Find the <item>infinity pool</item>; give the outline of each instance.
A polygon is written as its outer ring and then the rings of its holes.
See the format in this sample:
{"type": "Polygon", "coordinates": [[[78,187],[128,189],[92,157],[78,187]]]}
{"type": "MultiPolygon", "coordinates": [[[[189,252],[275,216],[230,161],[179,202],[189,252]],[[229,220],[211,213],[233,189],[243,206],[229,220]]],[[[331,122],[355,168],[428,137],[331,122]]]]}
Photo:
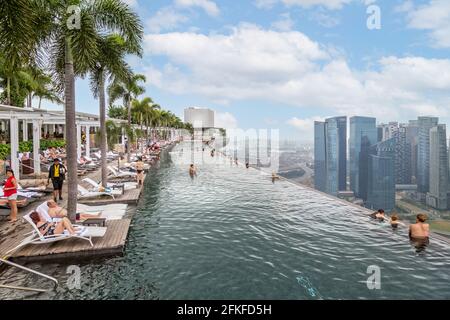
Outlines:
{"type": "MultiPolygon", "coordinates": [[[[369,220],[366,211],[286,181],[272,182],[269,176],[252,169],[232,165],[227,161],[217,161],[221,156],[212,159],[207,152],[197,151],[197,159],[203,157],[205,162],[199,165],[198,178],[189,178],[186,164],[178,160],[190,147],[183,143],[164,156],[159,167],[151,170],[146,181],[146,188],[140,208],[134,217],[125,256],[112,259],[81,264],[82,282],[81,290],[69,290],[65,284],[68,277],[66,266],[60,264],[32,265],[30,266],[57,277],[62,285],[53,293],[25,296],[21,293],[0,290],[0,298],[115,299],[439,299],[450,299],[450,247],[433,239],[425,251],[419,252],[409,243],[406,228],[394,232],[387,226],[369,220]],[[369,266],[378,266],[381,273],[381,290],[368,290],[367,283],[369,266]]],[[[36,284],[39,280],[8,270],[5,274],[17,285],[36,284]]]]}

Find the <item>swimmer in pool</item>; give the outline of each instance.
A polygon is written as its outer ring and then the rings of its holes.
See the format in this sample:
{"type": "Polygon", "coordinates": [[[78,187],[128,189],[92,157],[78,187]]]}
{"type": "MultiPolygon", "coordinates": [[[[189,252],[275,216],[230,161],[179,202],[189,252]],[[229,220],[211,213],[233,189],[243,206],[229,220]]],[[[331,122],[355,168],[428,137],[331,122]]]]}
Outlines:
{"type": "Polygon", "coordinates": [[[275,183],[275,181],[280,179],[280,177],[275,174],[277,173],[273,172],[272,173],[272,177],[271,178],[273,183],[275,183]]]}
{"type": "Polygon", "coordinates": [[[376,219],[382,222],[386,219],[385,216],[385,211],[383,209],[379,209],[378,211],[371,214],[370,216],[371,218],[376,219]]]}
{"type": "Polygon", "coordinates": [[[390,222],[391,226],[395,231],[398,228],[399,224],[400,224],[398,215],[395,213],[391,215],[390,222]]]}
{"type": "Polygon", "coordinates": [[[427,220],[427,216],[424,214],[418,214],[416,218],[416,222],[415,224],[411,224],[409,230],[409,236],[411,240],[428,240],[429,238],[429,224],[425,223],[427,220]]]}
{"type": "Polygon", "coordinates": [[[246,163],[246,167],[248,170],[250,166],[248,162],[246,163]]]}
{"type": "Polygon", "coordinates": [[[197,176],[197,171],[194,165],[195,164],[191,164],[189,169],[189,173],[192,179],[193,178],[197,176]]]}
{"type": "Polygon", "coordinates": [[[427,216],[424,214],[419,214],[416,218],[416,223],[411,225],[409,229],[409,235],[411,244],[416,248],[416,253],[420,253],[424,252],[429,244],[429,224],[426,224],[427,216]]]}

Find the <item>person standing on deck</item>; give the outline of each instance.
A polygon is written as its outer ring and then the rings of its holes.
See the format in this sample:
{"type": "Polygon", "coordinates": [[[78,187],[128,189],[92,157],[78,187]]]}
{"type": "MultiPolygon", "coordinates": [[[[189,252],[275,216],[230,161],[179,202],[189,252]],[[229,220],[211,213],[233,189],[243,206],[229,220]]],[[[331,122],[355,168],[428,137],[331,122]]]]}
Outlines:
{"type": "Polygon", "coordinates": [[[50,166],[48,179],[47,181],[48,183],[51,178],[54,190],[53,194],[55,203],[57,201],[57,197],[59,194],[59,200],[63,200],[62,195],[62,191],[63,183],[65,179],[65,174],[67,171],[66,167],[62,164],[60,162],[58,158],[54,158],[54,163],[50,166]]]}
{"type": "Polygon", "coordinates": [[[10,220],[10,222],[16,222],[17,220],[17,186],[18,188],[17,180],[15,179],[13,170],[9,167],[6,171],[6,175],[7,179],[6,180],[3,188],[4,196],[7,197],[8,202],[11,209],[10,220]]]}
{"type": "Polygon", "coordinates": [[[137,162],[136,164],[137,178],[138,186],[142,186],[144,181],[144,165],[145,165],[142,159],[142,157],[140,157],[137,162]]]}

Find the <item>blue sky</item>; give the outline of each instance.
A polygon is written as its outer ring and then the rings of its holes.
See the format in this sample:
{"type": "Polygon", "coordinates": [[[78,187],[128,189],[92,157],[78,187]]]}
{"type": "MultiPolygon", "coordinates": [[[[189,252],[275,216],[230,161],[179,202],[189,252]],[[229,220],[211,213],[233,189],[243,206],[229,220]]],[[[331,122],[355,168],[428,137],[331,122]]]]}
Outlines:
{"type": "MultiPolygon", "coordinates": [[[[313,121],[336,115],[374,115],[380,122],[395,121],[406,121],[421,115],[438,115],[443,123],[450,124],[450,0],[185,0],[126,0],[140,15],[145,25],[144,56],[142,60],[130,57],[129,62],[137,72],[147,75],[147,94],[164,107],[182,117],[184,107],[201,106],[216,109],[219,125],[227,127],[279,129],[282,137],[303,140],[312,140],[313,121]],[[379,8],[381,13],[381,29],[369,30],[367,26],[368,8],[379,8]]],[[[77,110],[98,114],[98,102],[93,99],[87,81],[79,79],[77,83],[77,110]]]]}

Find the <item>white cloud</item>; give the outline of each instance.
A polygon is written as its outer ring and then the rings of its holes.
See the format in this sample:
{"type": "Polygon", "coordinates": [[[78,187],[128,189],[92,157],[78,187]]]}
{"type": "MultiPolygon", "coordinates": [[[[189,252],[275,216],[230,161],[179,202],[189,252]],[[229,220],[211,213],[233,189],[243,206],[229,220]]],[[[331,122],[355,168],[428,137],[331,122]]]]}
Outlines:
{"type": "Polygon", "coordinates": [[[420,6],[416,8],[413,5],[407,1],[404,5],[404,11],[407,11],[408,26],[414,29],[425,30],[429,31],[429,35],[433,46],[441,48],[450,48],[450,1],[446,0],[431,0],[428,4],[420,6]]]}
{"type": "Polygon", "coordinates": [[[298,130],[300,134],[300,138],[304,140],[310,140],[313,138],[314,134],[314,122],[317,121],[324,121],[325,118],[319,117],[314,117],[301,119],[301,118],[294,117],[285,122],[289,125],[294,127],[298,130]]]}
{"type": "Polygon", "coordinates": [[[188,17],[178,12],[172,7],[164,7],[157,11],[152,17],[147,20],[147,26],[152,33],[157,33],[168,30],[173,30],[183,23],[187,22],[189,20],[188,17]]]}
{"type": "Polygon", "coordinates": [[[203,9],[208,15],[213,16],[217,16],[220,14],[220,10],[216,3],[214,1],[208,0],[175,0],[175,4],[180,7],[199,7],[203,9]]]}
{"type": "Polygon", "coordinates": [[[345,5],[356,0],[255,0],[254,4],[259,8],[266,9],[270,9],[276,4],[280,2],[287,6],[299,6],[305,8],[310,8],[316,6],[321,6],[328,9],[333,10],[341,9],[345,5]]]}
{"type": "Polygon", "coordinates": [[[322,10],[319,10],[314,12],[310,15],[310,19],[316,22],[320,25],[327,28],[331,28],[336,26],[340,24],[340,19],[336,17],[326,13],[322,10]]]}
{"type": "Polygon", "coordinates": [[[410,119],[420,114],[448,116],[450,101],[450,59],[428,59],[420,57],[385,57],[374,63],[371,70],[352,70],[343,57],[335,57],[333,52],[299,32],[295,31],[284,32],[264,29],[258,26],[246,24],[234,28],[230,34],[171,33],[158,35],[150,34],[145,37],[145,49],[152,54],[165,56],[169,62],[162,68],[155,70],[155,76],[149,81],[152,85],[175,94],[196,94],[214,101],[238,101],[247,100],[266,101],[296,106],[302,108],[320,108],[333,115],[345,114],[349,116],[359,114],[375,116],[383,121],[394,119],[410,119]]]}
{"type": "Polygon", "coordinates": [[[280,19],[272,23],[272,27],[277,30],[282,31],[288,31],[292,30],[295,24],[295,23],[292,19],[289,13],[285,13],[281,15],[280,14],[280,19]]]}
{"type": "Polygon", "coordinates": [[[231,113],[227,112],[222,113],[220,112],[216,112],[215,115],[215,127],[219,128],[230,129],[234,129],[238,128],[238,123],[236,119],[231,113]]]}

